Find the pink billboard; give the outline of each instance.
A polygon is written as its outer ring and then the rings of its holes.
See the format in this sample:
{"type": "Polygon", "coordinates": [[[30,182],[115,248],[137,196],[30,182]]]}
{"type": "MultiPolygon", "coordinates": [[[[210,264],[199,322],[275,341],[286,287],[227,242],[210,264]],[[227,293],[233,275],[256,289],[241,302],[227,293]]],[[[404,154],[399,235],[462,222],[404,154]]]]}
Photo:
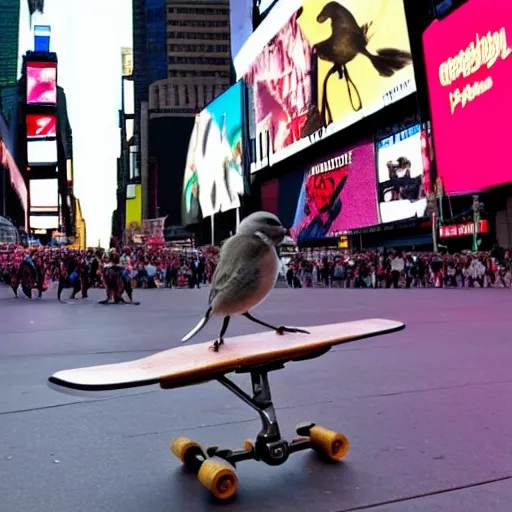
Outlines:
{"type": "Polygon", "coordinates": [[[28,62],[26,67],[27,83],[27,104],[41,104],[56,105],[57,101],[57,64],[50,62],[28,62]]]}
{"type": "Polygon", "coordinates": [[[435,21],[424,34],[423,39],[432,115],[434,143],[438,172],[447,194],[462,194],[480,191],[503,183],[512,182],[509,148],[511,142],[509,130],[499,124],[508,124],[512,115],[512,104],[510,100],[510,83],[512,75],[512,45],[507,37],[512,37],[512,2],[500,0],[471,0],[442,21],[435,21]]]}
{"type": "Polygon", "coordinates": [[[374,146],[373,141],[366,141],[323,158],[307,168],[298,202],[293,226],[290,231],[293,238],[299,242],[326,237],[338,236],[349,230],[378,224],[376,173],[374,146]]]}

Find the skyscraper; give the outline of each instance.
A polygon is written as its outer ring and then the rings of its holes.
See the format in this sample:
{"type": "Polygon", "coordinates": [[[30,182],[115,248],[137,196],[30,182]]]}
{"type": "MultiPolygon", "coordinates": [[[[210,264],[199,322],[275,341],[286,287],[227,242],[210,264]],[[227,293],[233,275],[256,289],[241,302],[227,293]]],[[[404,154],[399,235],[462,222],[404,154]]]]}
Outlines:
{"type": "Polygon", "coordinates": [[[18,71],[18,36],[19,28],[20,0],[3,0],[0,4],[0,87],[11,86],[16,82],[18,71]]]}
{"type": "Polygon", "coordinates": [[[229,0],[167,0],[167,44],[168,78],[154,83],[150,85],[149,111],[170,113],[179,116],[193,116],[231,85],[231,62],[230,39],[229,0]]]}

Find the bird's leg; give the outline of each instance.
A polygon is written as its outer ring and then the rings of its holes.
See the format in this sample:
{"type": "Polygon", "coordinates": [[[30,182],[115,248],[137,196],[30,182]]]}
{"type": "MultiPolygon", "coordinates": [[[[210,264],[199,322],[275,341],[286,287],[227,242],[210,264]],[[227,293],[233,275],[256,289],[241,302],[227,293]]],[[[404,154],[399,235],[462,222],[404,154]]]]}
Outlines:
{"type": "Polygon", "coordinates": [[[346,79],[349,98],[353,109],[356,112],[362,109],[362,103],[360,95],[356,85],[354,83],[350,77],[350,76],[347,69],[345,65],[344,67],[345,75],[345,79],[346,79]],[[357,95],[359,106],[356,108],[353,101],[352,94],[350,87],[352,85],[354,89],[354,90],[357,95]]]}
{"type": "Polygon", "coordinates": [[[227,330],[229,324],[230,318],[230,316],[226,316],[225,318],[224,316],[222,327],[220,333],[219,339],[215,341],[211,347],[209,348],[216,352],[219,350],[220,345],[224,344],[224,342],[223,338],[227,330]]]}
{"type": "Polygon", "coordinates": [[[284,334],[285,332],[294,333],[299,333],[310,334],[308,331],[296,328],[291,328],[284,326],[276,327],[257,319],[248,312],[242,314],[248,319],[258,324],[269,328],[270,329],[274,330],[279,334],[284,334]]]}
{"type": "Polygon", "coordinates": [[[323,89],[322,104],[321,113],[322,119],[325,125],[331,124],[333,121],[332,115],[329,103],[327,96],[327,86],[330,76],[338,71],[336,65],[334,65],[327,74],[324,79],[323,85],[323,89]]]}

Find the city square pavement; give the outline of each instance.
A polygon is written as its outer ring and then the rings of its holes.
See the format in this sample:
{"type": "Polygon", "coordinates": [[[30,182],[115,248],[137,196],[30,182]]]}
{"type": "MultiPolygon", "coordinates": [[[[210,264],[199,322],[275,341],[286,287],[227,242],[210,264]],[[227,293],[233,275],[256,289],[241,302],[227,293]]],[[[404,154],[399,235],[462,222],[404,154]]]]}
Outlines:
{"type": "MultiPolygon", "coordinates": [[[[52,290],[40,300],[13,299],[10,290],[0,286],[0,512],[142,512],[197,511],[211,510],[341,512],[368,510],[375,512],[510,512],[512,505],[512,291],[507,289],[339,290],[277,288],[257,310],[258,316],[271,323],[304,326],[376,317],[404,321],[408,327],[400,332],[336,347],[319,359],[288,364],[285,369],[269,374],[283,436],[293,438],[295,423],[308,420],[348,435],[352,448],[343,463],[327,464],[308,451],[292,455],[286,464],[275,468],[251,461],[238,464],[239,491],[229,503],[217,503],[193,475],[183,470],[168,448],[174,436],[185,435],[205,445],[239,448],[245,439],[254,439],[261,425],[255,413],[216,382],[169,391],[161,390],[158,386],[80,396],[57,393],[46,385],[48,376],[59,370],[131,360],[178,345],[180,339],[198,320],[205,308],[208,290],[135,290],[141,306],[100,306],[96,302],[104,293],[93,289],[92,300],[58,303],[52,290]]],[[[242,318],[233,319],[228,335],[257,332],[262,329],[242,318]]],[[[189,343],[202,342],[216,337],[220,323],[217,319],[189,343]]],[[[233,379],[247,387],[250,379],[240,374],[233,379]]]]}

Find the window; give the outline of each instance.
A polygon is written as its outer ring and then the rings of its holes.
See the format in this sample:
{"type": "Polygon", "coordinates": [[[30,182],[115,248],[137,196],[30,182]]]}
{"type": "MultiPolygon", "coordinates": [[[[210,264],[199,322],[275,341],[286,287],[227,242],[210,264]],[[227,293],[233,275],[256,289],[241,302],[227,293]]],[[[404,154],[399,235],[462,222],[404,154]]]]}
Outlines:
{"type": "Polygon", "coordinates": [[[190,57],[172,56],[168,56],[168,64],[175,65],[173,64],[178,64],[195,65],[199,64],[204,65],[219,65],[227,66],[230,64],[230,60],[228,58],[212,57],[190,57]]]}
{"type": "Polygon", "coordinates": [[[186,31],[182,32],[174,31],[168,31],[167,35],[169,39],[179,39],[202,40],[210,40],[214,41],[229,40],[229,33],[212,33],[190,32],[186,31]]]}

